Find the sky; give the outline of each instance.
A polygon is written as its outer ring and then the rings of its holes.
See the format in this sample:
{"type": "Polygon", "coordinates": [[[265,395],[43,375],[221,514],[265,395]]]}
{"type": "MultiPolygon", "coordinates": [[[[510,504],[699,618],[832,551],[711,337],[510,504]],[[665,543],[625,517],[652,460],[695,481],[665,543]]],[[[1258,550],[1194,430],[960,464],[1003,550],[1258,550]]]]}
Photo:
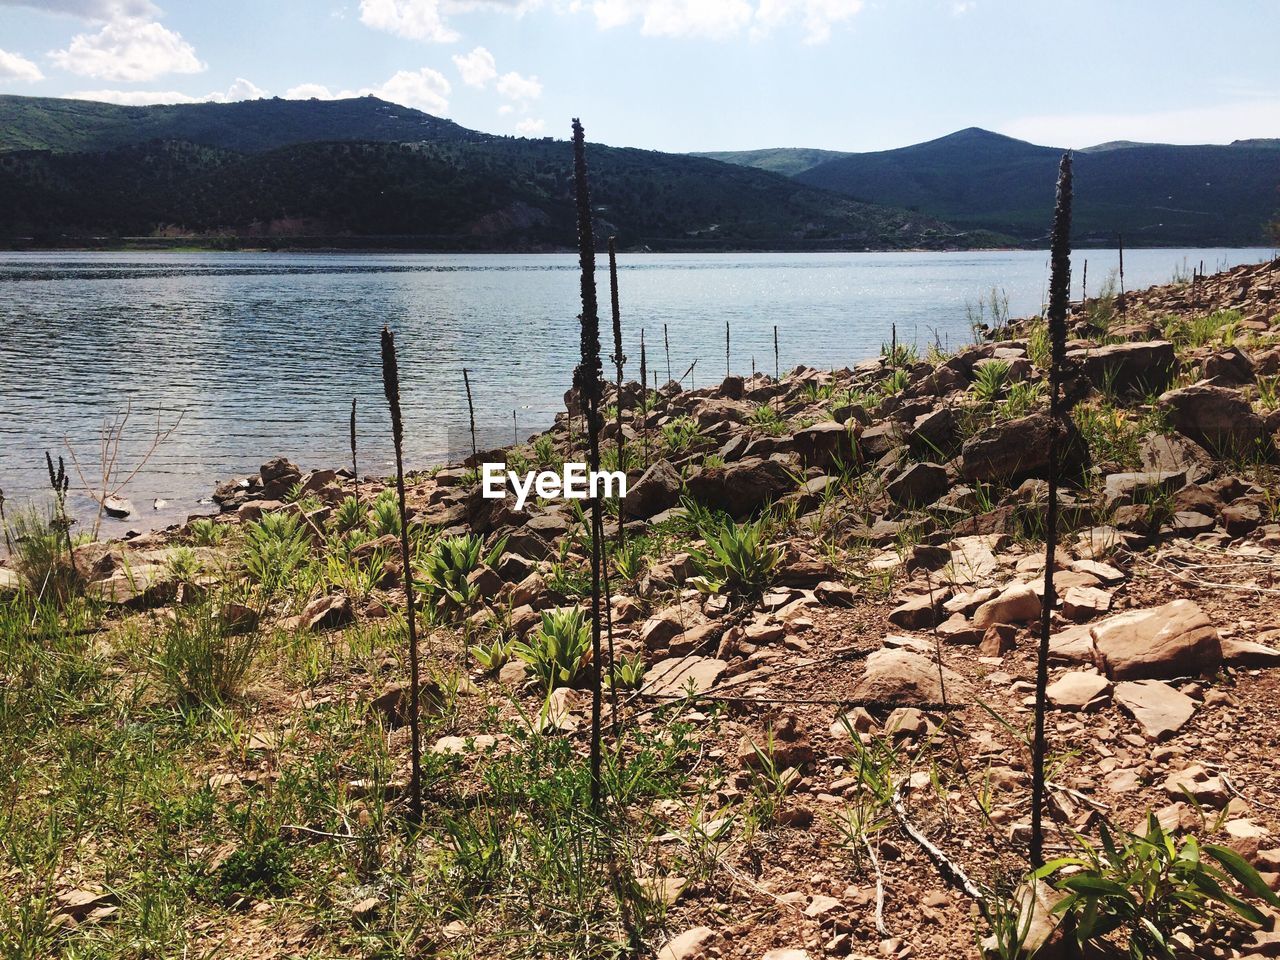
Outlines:
{"type": "Polygon", "coordinates": [[[798,146],[857,151],[891,149],[975,125],[1050,146],[1077,148],[1116,139],[1193,143],[1280,136],[1280,0],[1222,0],[1212,5],[1181,0],[940,0],[0,0],[0,92],[138,103],[375,95],[491,133],[568,138],[571,118],[580,115],[591,141],[672,151],[721,150],[798,146]]]}

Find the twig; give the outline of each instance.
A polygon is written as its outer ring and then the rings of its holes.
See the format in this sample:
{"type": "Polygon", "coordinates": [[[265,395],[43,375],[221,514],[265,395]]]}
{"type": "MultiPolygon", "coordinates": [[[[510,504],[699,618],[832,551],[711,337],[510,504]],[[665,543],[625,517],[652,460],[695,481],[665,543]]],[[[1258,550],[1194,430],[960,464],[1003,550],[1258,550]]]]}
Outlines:
{"type": "Polygon", "coordinates": [[[905,833],[925,851],[944,876],[978,904],[979,908],[985,915],[986,909],[982,892],[959,866],[952,861],[917,828],[909,819],[902,801],[902,785],[894,793],[891,806],[905,833]]]}

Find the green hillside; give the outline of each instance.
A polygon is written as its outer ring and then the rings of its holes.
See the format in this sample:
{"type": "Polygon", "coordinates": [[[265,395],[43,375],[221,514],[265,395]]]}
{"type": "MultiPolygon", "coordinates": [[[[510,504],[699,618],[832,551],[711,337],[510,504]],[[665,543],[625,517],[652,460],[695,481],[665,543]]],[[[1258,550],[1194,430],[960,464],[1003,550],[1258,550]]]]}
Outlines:
{"type": "MultiPolygon", "coordinates": [[[[0,158],[0,235],[36,245],[65,242],[74,237],[176,236],[305,237],[350,241],[386,237],[396,244],[451,249],[561,249],[575,243],[569,146],[565,142],[492,138],[475,142],[452,140],[418,144],[306,143],[250,154],[177,142],[152,142],[100,153],[9,152],[0,158]]],[[[872,206],[769,173],[688,156],[591,145],[590,156],[593,195],[602,233],[616,233],[623,247],[663,249],[881,249],[987,243],[990,238],[962,236],[935,218],[872,206]]]]}
{"type": "Polygon", "coordinates": [[[302,142],[334,140],[396,142],[487,139],[487,135],[461,127],[456,123],[370,96],[334,101],[267,99],[235,102],[140,106],[125,106],[91,101],[0,95],[0,152],[18,150],[50,150],[60,152],[101,151],[154,140],[175,140],[238,151],[261,151],[302,142]]]}
{"type": "Polygon", "coordinates": [[[698,152],[691,155],[747,166],[789,176],[794,176],[828,160],[846,156],[838,151],[803,148],[771,148],[745,151],[722,151],[698,152]]]}

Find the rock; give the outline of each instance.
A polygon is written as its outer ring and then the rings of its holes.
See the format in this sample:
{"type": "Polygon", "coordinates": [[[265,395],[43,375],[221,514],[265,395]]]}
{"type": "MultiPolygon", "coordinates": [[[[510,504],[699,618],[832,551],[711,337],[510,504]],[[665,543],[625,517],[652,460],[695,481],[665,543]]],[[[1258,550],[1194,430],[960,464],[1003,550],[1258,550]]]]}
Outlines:
{"type": "Polygon", "coordinates": [[[792,439],[793,447],[799,456],[803,466],[826,468],[838,464],[850,466],[858,462],[857,440],[862,426],[855,420],[842,423],[833,420],[819,422],[796,432],[792,439]]]}
{"type": "Polygon", "coordinates": [[[125,519],[134,512],[134,508],[130,501],[124,498],[115,495],[105,497],[101,503],[103,511],[107,516],[116,519],[125,519]]]}
{"type": "Polygon", "coordinates": [[[1005,588],[1000,594],[978,607],[973,616],[973,626],[984,629],[996,624],[1012,624],[1029,622],[1040,618],[1042,607],[1041,600],[1032,587],[1026,584],[1014,583],[1005,588]]]}
{"type": "Polygon", "coordinates": [[[958,451],[962,435],[956,412],[952,406],[943,406],[918,416],[907,436],[907,443],[912,452],[918,456],[935,457],[943,460],[948,459],[958,451]]]}
{"type": "Polygon", "coordinates": [[[1105,480],[1104,499],[1107,505],[1112,507],[1126,505],[1151,499],[1155,495],[1176,491],[1187,483],[1186,471],[1173,471],[1117,473],[1108,475],[1105,480]]]}
{"type": "Polygon", "coordinates": [[[1203,377],[1207,380],[1212,380],[1215,384],[1225,386],[1241,386],[1255,382],[1256,375],[1253,363],[1238,347],[1231,346],[1206,358],[1203,365],[1203,377]]]}
{"type": "Polygon", "coordinates": [[[1112,694],[1116,703],[1135,718],[1148,738],[1157,741],[1165,739],[1182,728],[1191,719],[1197,705],[1190,698],[1160,680],[1149,679],[1117,683],[1112,694]]]}
{"type": "Polygon", "coordinates": [[[1075,363],[1077,368],[1096,389],[1145,394],[1166,389],[1178,367],[1174,345],[1167,341],[1153,341],[1110,344],[1087,350],[1069,350],[1066,359],[1075,363]]]}
{"type": "Polygon", "coordinates": [[[354,622],[354,607],[350,598],[343,594],[338,595],[319,597],[308,604],[299,616],[299,623],[307,629],[314,632],[342,627],[354,622]]]}
{"type": "Polygon", "coordinates": [[[761,960],[813,960],[812,955],[806,950],[798,948],[776,948],[769,950],[761,956],[761,960]]]}
{"type": "Polygon", "coordinates": [[[1190,765],[1179,771],[1169,774],[1164,781],[1163,788],[1166,794],[1176,800],[1183,800],[1189,794],[1198,804],[1208,804],[1218,807],[1227,803],[1231,797],[1220,777],[1211,774],[1199,763],[1190,765]]]}
{"type": "Polygon", "coordinates": [[[98,600],[127,607],[131,609],[149,609],[171,603],[177,597],[178,585],[165,566],[158,564],[135,564],[107,578],[90,583],[87,588],[87,593],[98,600]]]}
{"type": "Polygon", "coordinates": [[[1085,709],[1096,701],[1110,686],[1110,682],[1104,677],[1097,673],[1086,671],[1070,671],[1048,686],[1046,692],[1049,702],[1060,709],[1076,711],[1085,709]]]}
{"type": "Polygon", "coordinates": [[[633,485],[629,486],[627,495],[623,500],[623,507],[628,518],[647,519],[673,506],[678,502],[681,488],[681,478],[672,464],[664,459],[652,464],[633,485]]]}
{"type": "Polygon", "coordinates": [[[431,748],[431,753],[446,755],[464,755],[470,753],[485,753],[491,750],[498,742],[498,738],[493,735],[482,734],[469,737],[455,736],[446,736],[439,738],[431,748]]]}
{"type": "Polygon", "coordinates": [[[1257,450],[1265,435],[1262,419],[1254,413],[1250,404],[1238,391],[1202,383],[1166,392],[1160,398],[1160,405],[1177,431],[1219,456],[1248,454],[1257,450]]]}
{"type": "Polygon", "coordinates": [[[696,501],[725,511],[737,519],[745,517],[794,489],[796,482],[784,464],[776,460],[750,457],[722,467],[706,468],[690,477],[686,485],[687,492],[696,501]]]}
{"type": "Polygon", "coordinates": [[[262,497],[268,500],[282,500],[295,484],[301,482],[301,470],[285,457],[276,457],[262,464],[259,470],[259,477],[263,486],[262,497]]]}
{"type": "Polygon", "coordinates": [[[1280,667],[1280,649],[1268,646],[1264,644],[1235,638],[1222,638],[1220,642],[1224,661],[1233,666],[1249,668],[1265,668],[1280,667]]]}
{"type": "Polygon", "coordinates": [[[717,658],[692,656],[688,657],[671,657],[653,664],[645,674],[643,690],[645,694],[656,696],[682,696],[691,688],[696,692],[703,692],[711,688],[728,667],[727,662],[717,658]]]}
{"type": "MultiPolygon", "coordinates": [[[[862,699],[900,703],[904,706],[923,703],[941,703],[943,698],[937,663],[921,654],[902,649],[883,648],[872,653],[865,661],[863,674],[854,685],[851,696],[855,700],[862,699]]],[[[967,680],[945,667],[942,673],[946,686],[947,702],[957,703],[967,701],[972,695],[972,688],[967,680]]]]}
{"type": "Polygon", "coordinates": [[[1111,617],[1093,626],[1091,632],[1099,669],[1114,679],[1165,678],[1205,673],[1215,671],[1222,659],[1222,650],[1218,632],[1194,601],[1180,599],[1153,609],[1128,611],[1111,617]]]}
{"type": "Polygon", "coordinates": [[[1261,505],[1256,502],[1244,500],[1235,502],[1225,506],[1221,510],[1220,514],[1223,525],[1230,537],[1243,537],[1250,533],[1262,523],[1263,517],[1263,510],[1261,505]]]}
{"type": "Polygon", "coordinates": [[[1050,662],[1062,662],[1094,665],[1097,657],[1090,629],[1083,625],[1070,627],[1050,636],[1050,662]]]}
{"type": "Polygon", "coordinates": [[[1016,648],[1016,628],[1008,624],[993,624],[985,630],[978,645],[978,656],[997,658],[1016,648]]]}
{"type": "Polygon", "coordinates": [[[1212,476],[1215,469],[1213,459],[1199,444],[1178,435],[1166,436],[1162,434],[1153,433],[1147,435],[1140,444],[1139,455],[1143,470],[1147,472],[1167,472],[1180,471],[1185,474],[1189,482],[1198,483],[1212,476]]]}
{"type": "Polygon", "coordinates": [[[686,931],[672,939],[657,952],[657,960],[707,960],[711,955],[710,951],[717,934],[709,927],[699,926],[686,931]]]}
{"type": "Polygon", "coordinates": [[[908,630],[922,630],[932,628],[940,622],[942,605],[949,598],[949,591],[938,590],[931,594],[922,594],[908,599],[889,613],[888,618],[890,623],[908,630]]]}
{"type": "MultiPolygon", "coordinates": [[[[997,422],[964,442],[960,457],[960,471],[965,480],[972,482],[992,482],[1015,483],[1031,477],[1046,477],[1049,464],[1049,440],[1057,430],[1054,420],[1046,414],[1037,413],[1019,419],[997,422]]],[[[1061,446],[1064,478],[1079,473],[1088,461],[1088,451],[1074,425],[1069,423],[1066,436],[1061,446]]]]}
{"type": "Polygon", "coordinates": [[[896,503],[903,506],[924,506],[934,502],[947,492],[949,482],[946,470],[936,463],[921,462],[912,465],[887,485],[886,491],[891,499],[896,503]]]}
{"type": "Polygon", "coordinates": [[[1062,612],[1067,619],[1079,623],[1087,621],[1110,610],[1112,599],[1110,592],[1094,587],[1073,586],[1067,589],[1062,601],[1062,612]]]}

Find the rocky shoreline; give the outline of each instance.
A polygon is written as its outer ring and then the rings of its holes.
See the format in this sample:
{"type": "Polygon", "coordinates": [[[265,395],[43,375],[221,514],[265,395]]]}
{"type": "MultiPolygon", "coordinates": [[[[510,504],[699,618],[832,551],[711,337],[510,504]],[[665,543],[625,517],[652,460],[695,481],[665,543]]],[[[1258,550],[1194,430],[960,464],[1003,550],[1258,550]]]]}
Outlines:
{"type": "MultiPolygon", "coordinates": [[[[611,565],[611,665],[643,663],[643,676],[622,708],[622,722],[655,733],[663,704],[698,731],[702,761],[691,767],[682,794],[701,797],[697,812],[669,798],[652,806],[674,836],[700,820],[728,818],[715,869],[696,876],[689,855],[656,840],[646,876],[660,887],[665,920],[648,945],[662,959],[974,956],[974,904],[943,875],[907,827],[926,834],[971,876],[990,879],[1020,868],[1027,827],[1028,764],[1019,733],[1027,718],[1044,576],[1043,522],[1051,422],[1046,412],[1044,321],[1017,320],[952,354],[895,347],[850,369],[736,377],[701,390],[608,388],[604,448],[616,467],[620,428],[632,489],[609,516],[607,538],[625,537],[611,565]],[[874,850],[878,883],[838,825],[864,794],[849,757],[850,744],[889,745],[908,806],[861,840],[874,850]],[[758,525],[769,546],[767,578],[754,593],[709,589],[707,512],[758,525]],[[742,826],[767,781],[781,783],[769,816],[748,833],[742,826]]],[[[1168,831],[1218,837],[1280,890],[1280,769],[1280,489],[1280,313],[1275,262],[1073,305],[1066,393],[1072,405],[1051,647],[1052,843],[1060,850],[1104,822],[1135,829],[1149,810],[1168,831]]],[[[332,556],[352,513],[368,533],[345,546],[350,562],[374,571],[368,590],[322,581],[241,615],[260,628],[348,643],[370,624],[393,622],[405,600],[395,532],[377,526],[387,480],[358,479],[345,470],[306,471],[278,457],[215,492],[225,536],[197,538],[191,525],[75,550],[88,593],[117,608],[123,621],[196,603],[239,570],[228,544],[265,517],[293,515],[314,557],[332,556]],[[178,551],[199,565],[175,571],[178,551]]],[[[539,502],[524,509],[479,495],[475,465],[498,460],[518,470],[582,459],[581,415],[572,392],[552,429],[522,444],[409,478],[409,524],[422,537],[478,536],[493,556],[471,567],[453,594],[429,594],[443,663],[492,638],[528,639],[550,611],[582,605],[583,523],[570,504],[539,502]]],[[[492,670],[470,663],[463,680],[489,712],[465,708],[434,742],[470,778],[482,759],[513,748],[502,726],[524,713],[572,741],[584,722],[585,696],[570,683],[542,697],[526,663],[514,658],[492,670]]],[[[356,707],[388,729],[399,785],[405,768],[403,663],[376,674],[329,674],[305,696],[356,707]]],[[[1183,932],[1187,956],[1273,957],[1280,944],[1273,912],[1264,926],[1183,932]]],[[[285,764],[289,748],[267,747],[219,766],[222,790],[285,764]]],[[[440,944],[472,937],[481,953],[493,932],[481,910],[433,931],[440,944]]],[[[276,722],[300,730],[307,706],[269,710],[276,722]]],[[[278,943],[269,929],[254,932],[258,946],[278,943]]]]}

